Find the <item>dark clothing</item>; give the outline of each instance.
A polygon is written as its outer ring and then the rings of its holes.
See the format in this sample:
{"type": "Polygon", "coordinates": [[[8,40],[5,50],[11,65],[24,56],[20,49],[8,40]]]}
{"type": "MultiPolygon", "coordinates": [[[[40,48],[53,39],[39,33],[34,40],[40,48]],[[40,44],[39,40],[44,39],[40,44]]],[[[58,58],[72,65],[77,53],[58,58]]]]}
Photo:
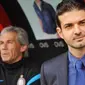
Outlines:
{"type": "Polygon", "coordinates": [[[41,1],[41,7],[40,5],[41,9],[42,10],[40,10],[35,2],[34,3],[33,8],[34,6],[35,11],[39,18],[42,22],[43,27],[43,31],[48,34],[52,34],[56,33],[56,28],[55,15],[56,14],[55,11],[51,5],[43,1],[41,1]]]}
{"type": "MultiPolygon", "coordinates": [[[[17,82],[20,77],[20,75],[23,75],[26,81],[26,85],[28,81],[33,77],[38,74],[39,74],[39,69],[36,65],[36,64],[31,61],[27,58],[23,58],[22,60],[18,62],[13,64],[9,64],[1,62],[0,63],[0,85],[17,85],[17,82]]],[[[37,80],[30,85],[40,85],[40,80],[39,79],[37,80]]]]}
{"type": "Polygon", "coordinates": [[[58,56],[52,59],[47,61],[43,64],[42,63],[41,72],[41,85],[68,85],[68,54],[66,53],[63,54],[58,56]]]}

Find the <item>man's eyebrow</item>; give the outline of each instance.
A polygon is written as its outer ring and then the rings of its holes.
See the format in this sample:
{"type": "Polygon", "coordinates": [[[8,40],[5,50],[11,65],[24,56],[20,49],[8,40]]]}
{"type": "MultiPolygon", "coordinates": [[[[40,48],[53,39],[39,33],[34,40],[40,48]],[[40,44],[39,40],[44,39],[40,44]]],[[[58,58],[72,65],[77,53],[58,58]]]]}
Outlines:
{"type": "Polygon", "coordinates": [[[72,25],[72,23],[67,23],[63,25],[65,26],[63,27],[70,26],[72,25]]]}
{"type": "MultiPolygon", "coordinates": [[[[64,24],[64,26],[71,25],[73,24],[71,23],[68,23],[64,24]]],[[[85,19],[83,19],[78,22],[80,22],[85,21],[85,19]]]]}
{"type": "Polygon", "coordinates": [[[80,19],[80,23],[82,21],[85,21],[85,19],[81,20],[80,19]]]}

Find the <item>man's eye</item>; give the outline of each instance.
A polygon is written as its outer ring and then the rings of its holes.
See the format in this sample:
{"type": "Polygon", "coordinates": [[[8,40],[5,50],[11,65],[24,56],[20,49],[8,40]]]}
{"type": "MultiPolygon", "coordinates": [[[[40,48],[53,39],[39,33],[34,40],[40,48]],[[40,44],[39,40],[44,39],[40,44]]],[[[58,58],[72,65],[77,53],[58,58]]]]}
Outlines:
{"type": "Polygon", "coordinates": [[[13,42],[14,41],[9,41],[7,42],[12,44],[13,42]]]}
{"type": "Polygon", "coordinates": [[[4,43],[0,41],[0,45],[4,43]]]}
{"type": "Polygon", "coordinates": [[[70,24],[66,25],[65,24],[65,28],[71,28],[73,26],[70,24]]]}
{"type": "Polygon", "coordinates": [[[81,25],[85,25],[85,20],[84,22],[80,22],[79,24],[81,25]]]}

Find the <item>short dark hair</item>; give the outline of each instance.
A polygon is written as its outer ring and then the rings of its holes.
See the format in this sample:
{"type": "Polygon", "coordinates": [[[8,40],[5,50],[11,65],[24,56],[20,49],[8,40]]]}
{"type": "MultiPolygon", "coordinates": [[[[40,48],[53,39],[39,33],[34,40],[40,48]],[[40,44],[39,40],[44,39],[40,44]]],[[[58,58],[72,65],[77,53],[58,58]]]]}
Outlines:
{"type": "Polygon", "coordinates": [[[60,21],[58,17],[60,15],[65,14],[63,13],[71,11],[75,9],[80,10],[85,10],[85,4],[84,0],[64,0],[58,4],[56,8],[56,22],[58,27],[61,27],[60,21]]]}

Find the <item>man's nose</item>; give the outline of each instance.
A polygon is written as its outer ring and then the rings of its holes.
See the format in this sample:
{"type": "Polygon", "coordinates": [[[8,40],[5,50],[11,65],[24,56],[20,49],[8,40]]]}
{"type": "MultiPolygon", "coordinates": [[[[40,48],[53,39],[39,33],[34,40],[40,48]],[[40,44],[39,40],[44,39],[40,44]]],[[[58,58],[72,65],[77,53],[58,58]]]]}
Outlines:
{"type": "Polygon", "coordinates": [[[80,35],[81,34],[81,30],[79,25],[75,25],[74,28],[74,34],[76,35],[80,35]]]}

